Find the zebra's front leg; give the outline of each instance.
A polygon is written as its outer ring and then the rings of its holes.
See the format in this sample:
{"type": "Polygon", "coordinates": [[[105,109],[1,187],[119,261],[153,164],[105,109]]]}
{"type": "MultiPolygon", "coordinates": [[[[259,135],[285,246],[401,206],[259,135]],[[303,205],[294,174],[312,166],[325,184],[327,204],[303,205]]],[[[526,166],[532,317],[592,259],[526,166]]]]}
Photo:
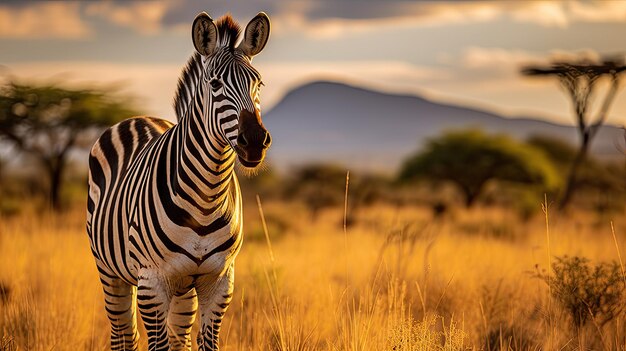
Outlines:
{"type": "Polygon", "coordinates": [[[141,313],[141,316],[145,326],[148,338],[148,351],[170,351],[168,335],[167,319],[171,297],[164,279],[155,271],[146,269],[141,269],[139,276],[137,290],[137,305],[141,313]]]}
{"type": "Polygon", "coordinates": [[[110,273],[97,261],[105,298],[105,306],[111,325],[111,350],[116,351],[120,350],[131,351],[137,350],[138,346],[138,334],[137,330],[134,297],[135,292],[133,287],[110,273]]]}
{"type": "Polygon", "coordinates": [[[173,297],[170,306],[168,318],[168,323],[170,343],[172,350],[181,350],[190,351],[192,346],[191,333],[198,305],[196,290],[193,288],[183,295],[173,297]]]}
{"type": "Polygon", "coordinates": [[[219,333],[223,317],[227,309],[232,298],[234,286],[234,263],[232,263],[224,274],[216,281],[212,278],[207,276],[199,278],[196,289],[198,293],[198,299],[200,307],[201,317],[201,328],[198,334],[198,351],[215,351],[219,350],[219,333]]]}

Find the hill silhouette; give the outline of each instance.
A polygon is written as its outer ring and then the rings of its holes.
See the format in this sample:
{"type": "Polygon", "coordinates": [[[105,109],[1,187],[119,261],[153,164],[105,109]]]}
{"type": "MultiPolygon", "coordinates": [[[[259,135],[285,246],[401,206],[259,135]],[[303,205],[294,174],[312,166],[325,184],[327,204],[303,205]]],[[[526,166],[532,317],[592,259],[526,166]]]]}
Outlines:
{"type": "MultiPolygon", "coordinates": [[[[575,126],[562,125],[531,117],[509,118],[477,109],[431,101],[415,95],[399,95],[379,92],[342,83],[326,81],[317,81],[300,86],[287,93],[278,104],[264,115],[263,119],[274,140],[270,155],[271,162],[279,168],[290,167],[312,162],[336,162],[355,169],[395,172],[403,160],[411,153],[424,144],[427,139],[438,135],[445,130],[468,128],[479,128],[488,132],[504,133],[523,140],[534,133],[558,138],[577,145],[578,137],[575,126]]],[[[619,140],[623,140],[623,130],[613,126],[603,126],[592,144],[591,153],[602,158],[618,157],[619,153],[615,145],[619,140]]]]}

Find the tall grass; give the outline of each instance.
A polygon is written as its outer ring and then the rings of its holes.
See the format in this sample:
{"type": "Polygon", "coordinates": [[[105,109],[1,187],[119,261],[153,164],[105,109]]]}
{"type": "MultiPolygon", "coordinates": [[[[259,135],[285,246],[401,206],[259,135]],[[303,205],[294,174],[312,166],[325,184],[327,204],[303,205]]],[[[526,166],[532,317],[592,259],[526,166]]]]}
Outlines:
{"type": "MultiPolygon", "coordinates": [[[[263,202],[248,201],[245,216],[245,243],[236,262],[235,295],[224,320],[221,344],[223,350],[494,350],[575,350],[580,346],[577,331],[572,328],[542,280],[534,278],[536,270],[552,271],[544,253],[550,252],[550,259],[564,255],[585,257],[595,264],[606,261],[621,260],[619,243],[623,243],[625,223],[620,217],[600,227],[592,214],[582,212],[568,217],[550,212],[548,234],[545,219],[539,216],[528,221],[519,220],[515,213],[501,208],[483,208],[454,211],[445,219],[433,220],[428,209],[379,205],[360,209],[351,226],[344,228],[347,206],[322,212],[317,221],[311,222],[305,208],[293,203],[263,202]]],[[[84,228],[84,209],[78,209],[58,216],[32,213],[10,218],[0,218],[0,289],[5,292],[0,301],[0,350],[107,350],[109,329],[103,305],[103,296],[84,228]]],[[[607,344],[624,347],[624,318],[620,317],[602,327],[602,337],[607,344]]],[[[591,324],[582,331],[590,335],[597,332],[591,324]]],[[[145,331],[141,330],[141,348],[146,349],[145,331]]]]}

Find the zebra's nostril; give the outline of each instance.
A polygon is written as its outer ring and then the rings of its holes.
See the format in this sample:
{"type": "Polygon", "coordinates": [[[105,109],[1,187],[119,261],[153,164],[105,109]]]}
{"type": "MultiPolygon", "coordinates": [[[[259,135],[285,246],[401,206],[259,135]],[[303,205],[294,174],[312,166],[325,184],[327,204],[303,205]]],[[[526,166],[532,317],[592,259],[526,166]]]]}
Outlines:
{"type": "Polygon", "coordinates": [[[272,140],[270,135],[267,131],[265,134],[265,138],[263,144],[265,147],[269,147],[271,144],[272,140]]]}
{"type": "Polygon", "coordinates": [[[244,147],[248,145],[248,142],[243,134],[244,133],[242,133],[238,135],[237,140],[238,145],[244,147]]]}

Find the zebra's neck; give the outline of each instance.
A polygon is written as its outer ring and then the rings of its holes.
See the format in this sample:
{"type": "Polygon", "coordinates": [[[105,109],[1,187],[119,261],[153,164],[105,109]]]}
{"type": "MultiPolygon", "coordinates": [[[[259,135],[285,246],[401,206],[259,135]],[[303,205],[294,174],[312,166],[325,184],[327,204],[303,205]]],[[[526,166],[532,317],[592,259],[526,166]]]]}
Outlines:
{"type": "Polygon", "coordinates": [[[205,100],[205,91],[200,83],[196,88],[196,93],[186,114],[175,127],[171,152],[171,165],[175,167],[172,171],[175,175],[171,180],[172,188],[175,198],[181,207],[192,207],[206,209],[216,208],[226,203],[234,175],[234,166],[236,158],[235,152],[219,133],[219,127],[215,117],[216,103],[210,93],[206,92],[209,96],[205,100]],[[209,116],[203,117],[205,113],[209,116]]]}

